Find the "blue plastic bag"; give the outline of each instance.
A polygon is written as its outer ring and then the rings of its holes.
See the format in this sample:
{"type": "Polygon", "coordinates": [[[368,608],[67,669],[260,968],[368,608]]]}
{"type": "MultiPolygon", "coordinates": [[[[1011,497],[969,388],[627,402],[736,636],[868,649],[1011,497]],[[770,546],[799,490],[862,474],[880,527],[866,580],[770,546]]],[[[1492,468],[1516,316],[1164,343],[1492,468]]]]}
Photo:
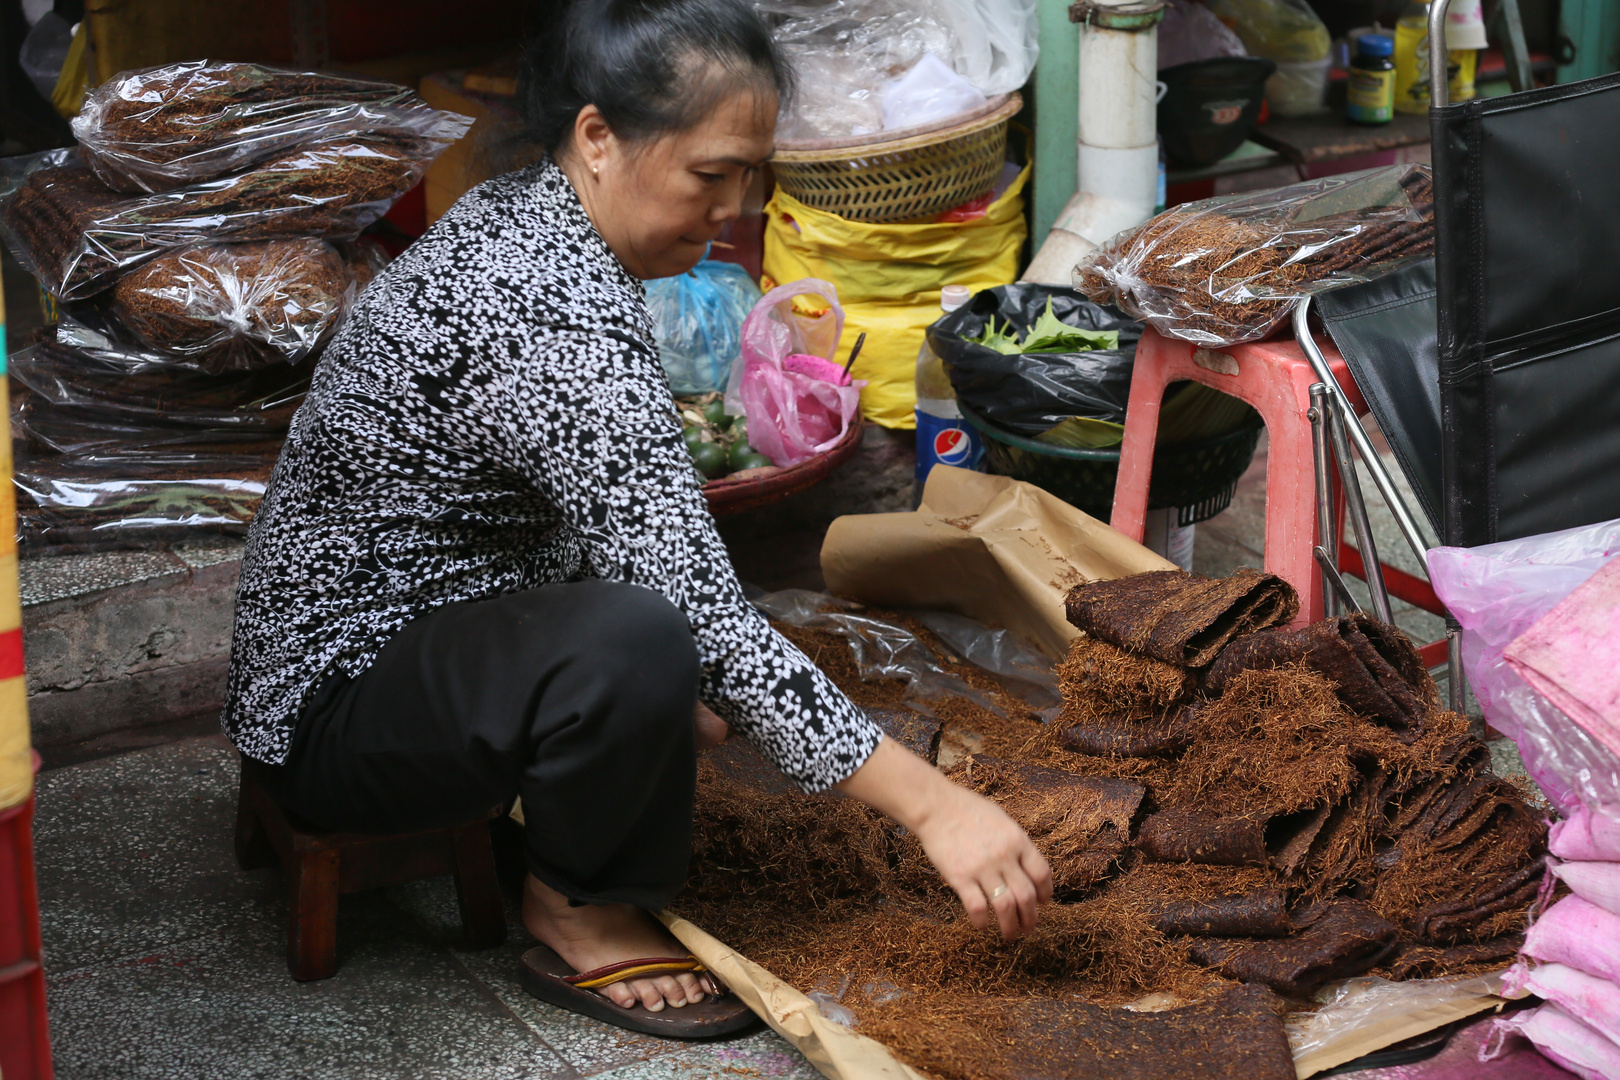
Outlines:
{"type": "Polygon", "coordinates": [[[706,259],[684,275],[647,282],[647,303],[654,320],[660,356],[675,395],[688,395],[723,391],[740,353],[740,327],[762,295],[744,268],[735,264],[706,259]]]}

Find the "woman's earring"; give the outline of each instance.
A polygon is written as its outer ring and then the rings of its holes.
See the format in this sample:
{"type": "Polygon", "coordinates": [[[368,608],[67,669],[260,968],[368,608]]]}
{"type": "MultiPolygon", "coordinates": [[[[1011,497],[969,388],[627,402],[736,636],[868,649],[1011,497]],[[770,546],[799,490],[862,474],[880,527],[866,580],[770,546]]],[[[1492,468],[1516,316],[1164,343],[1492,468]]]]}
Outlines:
{"type": "Polygon", "coordinates": [[[593,176],[599,176],[599,167],[594,165],[592,167],[593,176]]]}

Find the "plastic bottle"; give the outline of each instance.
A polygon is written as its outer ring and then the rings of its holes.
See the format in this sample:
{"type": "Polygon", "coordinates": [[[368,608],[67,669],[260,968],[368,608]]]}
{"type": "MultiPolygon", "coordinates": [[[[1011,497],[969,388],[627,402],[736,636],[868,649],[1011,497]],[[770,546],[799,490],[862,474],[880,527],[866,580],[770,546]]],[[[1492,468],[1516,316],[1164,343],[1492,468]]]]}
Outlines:
{"type": "Polygon", "coordinates": [[[1395,82],[1394,43],[1388,36],[1369,34],[1357,38],[1357,53],[1348,70],[1347,117],[1351,122],[1370,125],[1389,123],[1393,117],[1395,82]]]}
{"type": "MultiPolygon", "coordinates": [[[[942,360],[930,348],[925,339],[919,350],[916,367],[916,431],[917,445],[915,477],[920,489],[934,465],[940,463],[970,469],[978,469],[984,455],[982,437],[963,419],[942,360]]],[[[966,285],[948,285],[941,292],[941,308],[947,313],[957,310],[967,303],[971,295],[966,285]]]]}
{"type": "MultiPolygon", "coordinates": [[[[1428,2],[1413,0],[1402,12],[1396,23],[1394,56],[1395,66],[1395,112],[1425,114],[1430,106],[1429,79],[1428,2]]],[[[1475,77],[1478,53],[1473,49],[1453,49],[1448,52],[1448,101],[1452,103],[1468,100],[1476,96],[1475,77]]]]}

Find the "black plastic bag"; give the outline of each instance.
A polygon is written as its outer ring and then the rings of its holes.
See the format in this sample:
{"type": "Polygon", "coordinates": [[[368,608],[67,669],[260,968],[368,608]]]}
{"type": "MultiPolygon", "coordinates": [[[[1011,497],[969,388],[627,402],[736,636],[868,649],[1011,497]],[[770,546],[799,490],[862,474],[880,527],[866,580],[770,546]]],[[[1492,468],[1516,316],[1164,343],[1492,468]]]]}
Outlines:
{"type": "Polygon", "coordinates": [[[994,425],[1023,437],[1037,437],[1071,417],[1084,417],[1123,424],[1128,401],[1135,347],[1144,327],[1116,310],[1086,300],[1070,288],[1029,283],[1016,283],[979,292],[966,306],[939,319],[927,331],[927,343],[942,360],[960,402],[994,425]],[[1019,337],[1041,317],[1049,299],[1058,320],[1082,329],[1119,331],[1119,349],[1066,353],[1035,353],[1006,355],[964,339],[981,336],[992,315],[999,323],[1011,320],[1019,337]]]}

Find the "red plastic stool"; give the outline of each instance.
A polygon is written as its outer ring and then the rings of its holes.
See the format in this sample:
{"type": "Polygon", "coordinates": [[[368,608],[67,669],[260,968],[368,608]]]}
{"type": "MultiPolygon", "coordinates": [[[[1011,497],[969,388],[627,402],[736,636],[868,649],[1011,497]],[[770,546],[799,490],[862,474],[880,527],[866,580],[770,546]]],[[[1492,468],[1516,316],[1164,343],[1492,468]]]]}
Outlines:
{"type": "MultiPolygon", "coordinates": [[[[1321,575],[1311,552],[1317,542],[1313,448],[1309,388],[1318,381],[1298,344],[1289,339],[1210,349],[1168,339],[1148,329],[1137,346],[1111,521],[1112,527],[1140,543],[1144,536],[1153,453],[1162,402],[1167,385],[1184,379],[1199,382],[1246,401],[1259,412],[1269,432],[1264,569],[1289,581],[1298,591],[1302,605],[1296,626],[1321,619],[1324,613],[1321,575]]],[[[1359,415],[1367,410],[1358,387],[1338,351],[1327,342],[1322,352],[1359,415]]],[[[1343,497],[1336,487],[1336,521],[1344,522],[1343,497]]],[[[1332,549],[1339,537],[1324,545],[1332,549]]]]}

